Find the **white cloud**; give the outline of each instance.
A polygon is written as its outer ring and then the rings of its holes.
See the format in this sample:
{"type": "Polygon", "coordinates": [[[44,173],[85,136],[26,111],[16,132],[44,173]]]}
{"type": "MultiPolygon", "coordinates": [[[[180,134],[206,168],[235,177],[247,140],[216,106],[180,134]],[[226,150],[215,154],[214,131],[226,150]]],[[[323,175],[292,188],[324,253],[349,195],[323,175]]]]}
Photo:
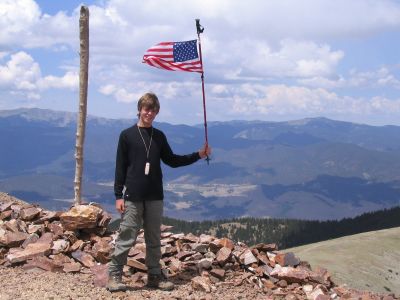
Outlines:
{"type": "Polygon", "coordinates": [[[68,17],[62,11],[53,16],[43,14],[35,1],[31,0],[3,0],[0,4],[0,47],[21,46],[29,48],[40,47],[50,47],[55,45],[64,43],[73,46],[77,40],[77,28],[76,17],[68,17]]]}
{"type": "Polygon", "coordinates": [[[12,55],[11,56],[9,61],[4,65],[0,65],[0,85],[8,87],[13,87],[20,90],[35,90],[35,82],[40,78],[41,74],[39,65],[36,63],[30,55],[24,52],[19,52],[12,55]]]}
{"type": "Polygon", "coordinates": [[[156,82],[136,81],[136,82],[123,85],[113,84],[107,84],[100,87],[98,91],[104,95],[112,97],[119,102],[128,103],[136,103],[143,94],[150,91],[154,91],[164,100],[169,100],[182,101],[182,99],[187,99],[191,100],[191,96],[197,96],[201,87],[200,83],[188,82],[183,83],[174,81],[168,82],[156,82]]]}
{"type": "Polygon", "coordinates": [[[341,51],[332,51],[328,45],[317,45],[315,42],[305,41],[283,40],[280,44],[280,48],[276,51],[272,50],[268,43],[245,39],[241,41],[236,41],[229,43],[224,47],[228,56],[223,57],[221,62],[219,56],[215,55],[210,59],[216,64],[222,64],[232,66],[232,70],[224,70],[225,77],[235,79],[254,77],[258,79],[262,78],[283,77],[305,77],[328,76],[334,74],[337,66],[345,54],[341,51]]]}
{"type": "Polygon", "coordinates": [[[328,89],[343,88],[385,88],[383,87],[391,88],[400,89],[400,81],[389,69],[385,67],[381,67],[380,69],[363,72],[355,70],[350,70],[347,78],[340,76],[336,78],[323,77],[319,76],[308,78],[298,79],[298,83],[311,87],[319,87],[328,89]]]}
{"type": "Polygon", "coordinates": [[[54,75],[45,76],[45,77],[38,80],[38,88],[41,89],[48,89],[52,88],[59,89],[67,88],[73,90],[78,90],[79,86],[79,76],[76,72],[68,71],[62,77],[52,76],[54,75]]]}
{"type": "Polygon", "coordinates": [[[118,87],[112,84],[107,84],[109,85],[102,86],[99,88],[99,92],[105,95],[109,96],[113,96],[118,102],[129,103],[136,102],[139,97],[137,96],[139,95],[132,92],[128,92],[125,88],[121,87],[118,87]]]}
{"type": "Polygon", "coordinates": [[[30,27],[34,26],[37,22],[40,16],[40,10],[36,2],[29,0],[3,0],[0,4],[0,45],[6,45],[13,44],[16,40],[21,39],[21,35],[30,27]]]}
{"type": "Polygon", "coordinates": [[[8,61],[4,65],[0,65],[0,86],[3,90],[7,90],[12,94],[21,96],[25,96],[30,99],[39,99],[41,90],[68,88],[76,90],[78,88],[79,78],[77,72],[67,71],[64,76],[60,77],[51,75],[42,77],[41,70],[39,65],[28,53],[21,51],[11,55],[8,61]]]}
{"type": "MultiPolygon", "coordinates": [[[[179,101],[186,110],[192,109],[191,104],[201,98],[200,79],[191,74],[179,74],[157,70],[141,64],[141,57],[148,47],[160,41],[192,39],[196,37],[194,19],[199,17],[206,31],[202,37],[203,55],[206,73],[206,91],[215,102],[210,103],[212,117],[226,112],[235,117],[245,115],[249,118],[288,114],[337,112],[377,111],[380,107],[396,109],[398,102],[374,95],[360,97],[335,94],[331,90],[340,89],[343,94],[360,87],[377,88],[400,88],[400,83],[390,65],[384,62],[370,67],[367,61],[362,71],[356,70],[349,72],[346,59],[351,47],[339,47],[350,38],[356,43],[384,31],[400,28],[400,2],[388,0],[375,1],[369,0],[306,0],[302,1],[276,0],[267,1],[211,0],[176,1],[160,0],[134,1],[122,0],[92,1],[90,7],[90,64],[89,87],[111,101],[126,103],[136,102],[143,93],[152,90],[167,100],[179,101]]],[[[54,15],[44,14],[34,0],[1,0],[0,5],[0,85],[3,94],[7,92],[33,99],[38,98],[48,89],[78,89],[78,34],[79,6],[72,13],[60,11],[54,15]],[[41,49],[29,54],[32,48],[46,48],[46,54],[40,53],[41,49]],[[66,65],[61,76],[58,70],[66,65]],[[43,56],[56,54],[48,60],[43,56]],[[41,69],[46,71],[47,75],[41,75],[41,69]]]]}
{"type": "Polygon", "coordinates": [[[232,100],[231,104],[224,103],[225,107],[230,108],[229,113],[233,115],[242,115],[260,117],[264,116],[273,117],[277,115],[286,116],[303,116],[340,115],[364,115],[362,114],[370,115],[383,113],[398,114],[400,111],[400,99],[393,100],[383,97],[359,98],[338,95],[321,88],[313,89],[297,86],[275,85],[265,86],[257,84],[245,84],[231,88],[232,100]]]}

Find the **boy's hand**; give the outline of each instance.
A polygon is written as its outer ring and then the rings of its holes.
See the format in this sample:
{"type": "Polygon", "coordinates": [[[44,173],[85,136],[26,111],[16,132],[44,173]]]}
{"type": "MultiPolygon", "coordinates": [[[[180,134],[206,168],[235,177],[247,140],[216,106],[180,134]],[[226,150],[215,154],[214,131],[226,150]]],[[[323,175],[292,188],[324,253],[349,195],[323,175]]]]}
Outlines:
{"type": "Polygon", "coordinates": [[[205,157],[210,156],[212,151],[211,152],[211,147],[209,145],[205,144],[199,151],[199,153],[198,151],[200,157],[203,158],[207,158],[205,157]]]}
{"type": "Polygon", "coordinates": [[[123,213],[125,210],[125,203],[124,199],[117,199],[116,202],[116,208],[119,213],[123,213]]]}

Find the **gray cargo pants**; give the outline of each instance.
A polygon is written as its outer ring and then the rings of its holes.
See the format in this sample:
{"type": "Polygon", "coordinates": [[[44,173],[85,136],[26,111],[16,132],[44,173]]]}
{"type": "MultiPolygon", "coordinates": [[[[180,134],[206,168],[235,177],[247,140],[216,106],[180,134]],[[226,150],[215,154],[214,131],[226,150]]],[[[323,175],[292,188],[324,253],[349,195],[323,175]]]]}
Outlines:
{"type": "Polygon", "coordinates": [[[122,274],[123,266],[126,264],[129,251],[136,241],[138,231],[143,223],[144,234],[146,245],[146,256],[145,263],[148,269],[148,274],[160,274],[161,271],[159,262],[161,258],[161,244],[160,240],[161,232],[160,228],[162,220],[163,210],[163,200],[157,200],[155,201],[139,201],[135,202],[129,201],[125,201],[125,211],[122,215],[119,232],[109,266],[109,274],[122,274]]]}

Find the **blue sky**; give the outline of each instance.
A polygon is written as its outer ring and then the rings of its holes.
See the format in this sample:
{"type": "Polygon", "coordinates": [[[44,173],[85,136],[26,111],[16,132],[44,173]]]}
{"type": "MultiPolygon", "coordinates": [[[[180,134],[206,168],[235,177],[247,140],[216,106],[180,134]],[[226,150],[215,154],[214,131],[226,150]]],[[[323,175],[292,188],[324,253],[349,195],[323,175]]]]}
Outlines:
{"type": "MultiPolygon", "coordinates": [[[[145,92],[153,91],[160,97],[161,110],[157,120],[177,124],[200,124],[203,120],[201,84],[199,73],[170,72],[150,67],[142,62],[142,57],[147,48],[161,41],[182,41],[196,38],[195,18],[199,18],[205,30],[201,37],[204,63],[208,121],[248,120],[280,121],[322,116],[334,119],[375,125],[400,124],[400,1],[342,0],[267,1],[263,0],[203,0],[199,1],[167,0],[104,0],[85,2],[90,12],[90,61],[88,107],[88,114],[111,118],[134,118],[137,99],[145,92]]],[[[22,107],[35,107],[69,111],[78,111],[79,34],[78,30],[80,1],[28,0],[0,0],[0,110],[22,107]]]]}

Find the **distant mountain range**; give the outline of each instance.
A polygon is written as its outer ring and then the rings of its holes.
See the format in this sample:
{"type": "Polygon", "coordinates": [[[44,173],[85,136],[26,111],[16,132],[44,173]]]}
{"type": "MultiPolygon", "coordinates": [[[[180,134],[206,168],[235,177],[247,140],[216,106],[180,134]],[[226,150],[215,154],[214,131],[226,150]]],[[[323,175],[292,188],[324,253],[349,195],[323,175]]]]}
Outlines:
{"type": "MultiPolygon", "coordinates": [[[[311,118],[286,122],[239,121],[223,122],[211,122],[208,126],[210,143],[213,149],[213,156],[209,165],[202,161],[188,167],[173,169],[163,166],[166,200],[165,214],[171,217],[189,220],[215,219],[248,216],[328,220],[355,216],[366,212],[400,205],[400,126],[371,126],[331,120],[324,118],[311,118]]],[[[76,125],[76,114],[39,109],[0,110],[0,190],[30,201],[40,203],[50,209],[58,209],[70,206],[73,196],[74,160],[76,125]]],[[[102,203],[109,211],[113,211],[114,197],[112,187],[117,139],[121,130],[134,124],[135,120],[116,120],[88,116],[86,129],[83,194],[87,200],[102,203]]],[[[156,122],[155,126],[165,132],[174,151],[179,154],[186,154],[197,150],[204,142],[204,126],[174,125],[156,122]]]]}

